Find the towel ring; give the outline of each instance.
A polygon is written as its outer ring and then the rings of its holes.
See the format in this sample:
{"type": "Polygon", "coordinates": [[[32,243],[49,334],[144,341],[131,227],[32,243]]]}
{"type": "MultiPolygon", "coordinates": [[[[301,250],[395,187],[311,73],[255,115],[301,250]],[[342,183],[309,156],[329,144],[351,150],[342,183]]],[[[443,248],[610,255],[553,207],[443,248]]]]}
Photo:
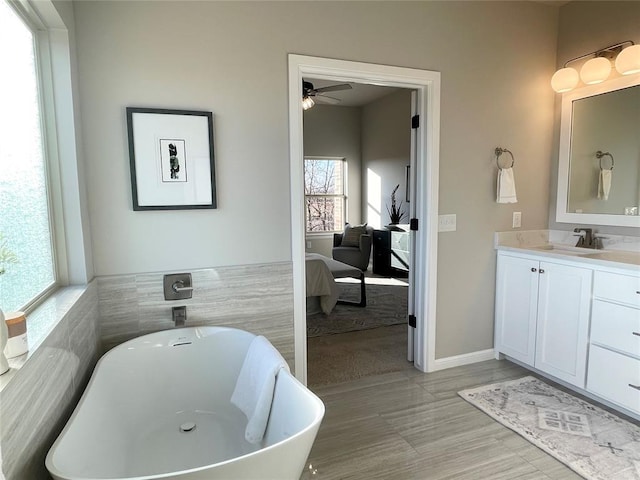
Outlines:
{"type": "Polygon", "coordinates": [[[495,149],[496,161],[497,167],[501,170],[504,168],[511,168],[513,167],[515,162],[514,159],[512,152],[505,148],[497,147],[495,149]],[[508,153],[511,157],[511,165],[507,167],[501,167],[499,162],[500,160],[500,156],[504,153],[508,153]]]}
{"type": "Polygon", "coordinates": [[[608,170],[613,170],[614,164],[614,159],[612,155],[608,152],[597,151],[595,156],[599,159],[600,165],[600,170],[604,170],[603,166],[602,165],[602,157],[609,156],[611,159],[611,166],[608,170]]]}

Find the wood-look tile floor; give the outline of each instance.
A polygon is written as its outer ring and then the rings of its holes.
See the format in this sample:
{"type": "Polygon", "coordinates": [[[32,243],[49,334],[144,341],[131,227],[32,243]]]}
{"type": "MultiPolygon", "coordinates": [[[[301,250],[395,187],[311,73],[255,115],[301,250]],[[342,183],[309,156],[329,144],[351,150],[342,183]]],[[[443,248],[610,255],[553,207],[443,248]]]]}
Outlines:
{"type": "Polygon", "coordinates": [[[310,469],[303,474],[302,479],[421,479],[438,480],[577,479],[582,478],[564,465],[457,396],[459,390],[529,375],[528,371],[507,361],[491,361],[424,374],[408,365],[406,369],[332,385],[310,387],[325,401],[326,413],[309,459],[315,474],[310,469]]]}

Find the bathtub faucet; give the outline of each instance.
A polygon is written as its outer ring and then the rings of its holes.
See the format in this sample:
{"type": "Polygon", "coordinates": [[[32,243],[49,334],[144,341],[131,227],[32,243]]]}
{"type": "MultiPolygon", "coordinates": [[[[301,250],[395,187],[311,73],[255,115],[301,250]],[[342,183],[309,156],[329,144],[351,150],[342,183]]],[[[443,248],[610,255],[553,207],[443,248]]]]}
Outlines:
{"type": "Polygon", "coordinates": [[[172,318],[174,323],[176,327],[185,326],[187,317],[186,306],[178,306],[172,308],[172,318]]]}

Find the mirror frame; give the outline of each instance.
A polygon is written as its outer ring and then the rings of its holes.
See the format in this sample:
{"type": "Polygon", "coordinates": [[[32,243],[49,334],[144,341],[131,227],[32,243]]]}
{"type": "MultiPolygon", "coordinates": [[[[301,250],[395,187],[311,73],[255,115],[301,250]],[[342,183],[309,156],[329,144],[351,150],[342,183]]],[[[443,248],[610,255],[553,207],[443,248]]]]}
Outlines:
{"type": "Polygon", "coordinates": [[[640,227],[640,216],[585,213],[571,213],[567,211],[569,188],[570,157],[572,122],[572,113],[573,101],[633,86],[640,85],[640,74],[618,77],[596,85],[586,86],[563,94],[562,102],[558,170],[558,183],[556,203],[556,221],[560,223],[573,223],[633,227],[640,227]]]}

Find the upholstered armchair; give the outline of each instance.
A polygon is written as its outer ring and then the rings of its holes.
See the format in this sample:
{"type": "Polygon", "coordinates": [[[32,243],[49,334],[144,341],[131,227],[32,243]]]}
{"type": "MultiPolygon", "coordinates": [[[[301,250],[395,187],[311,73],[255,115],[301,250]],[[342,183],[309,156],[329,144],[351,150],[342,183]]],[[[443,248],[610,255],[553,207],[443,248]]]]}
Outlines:
{"type": "Polygon", "coordinates": [[[332,258],[338,261],[355,267],[365,272],[368,267],[371,253],[373,228],[365,224],[363,225],[351,226],[347,224],[343,233],[335,233],[333,239],[332,258]]]}

